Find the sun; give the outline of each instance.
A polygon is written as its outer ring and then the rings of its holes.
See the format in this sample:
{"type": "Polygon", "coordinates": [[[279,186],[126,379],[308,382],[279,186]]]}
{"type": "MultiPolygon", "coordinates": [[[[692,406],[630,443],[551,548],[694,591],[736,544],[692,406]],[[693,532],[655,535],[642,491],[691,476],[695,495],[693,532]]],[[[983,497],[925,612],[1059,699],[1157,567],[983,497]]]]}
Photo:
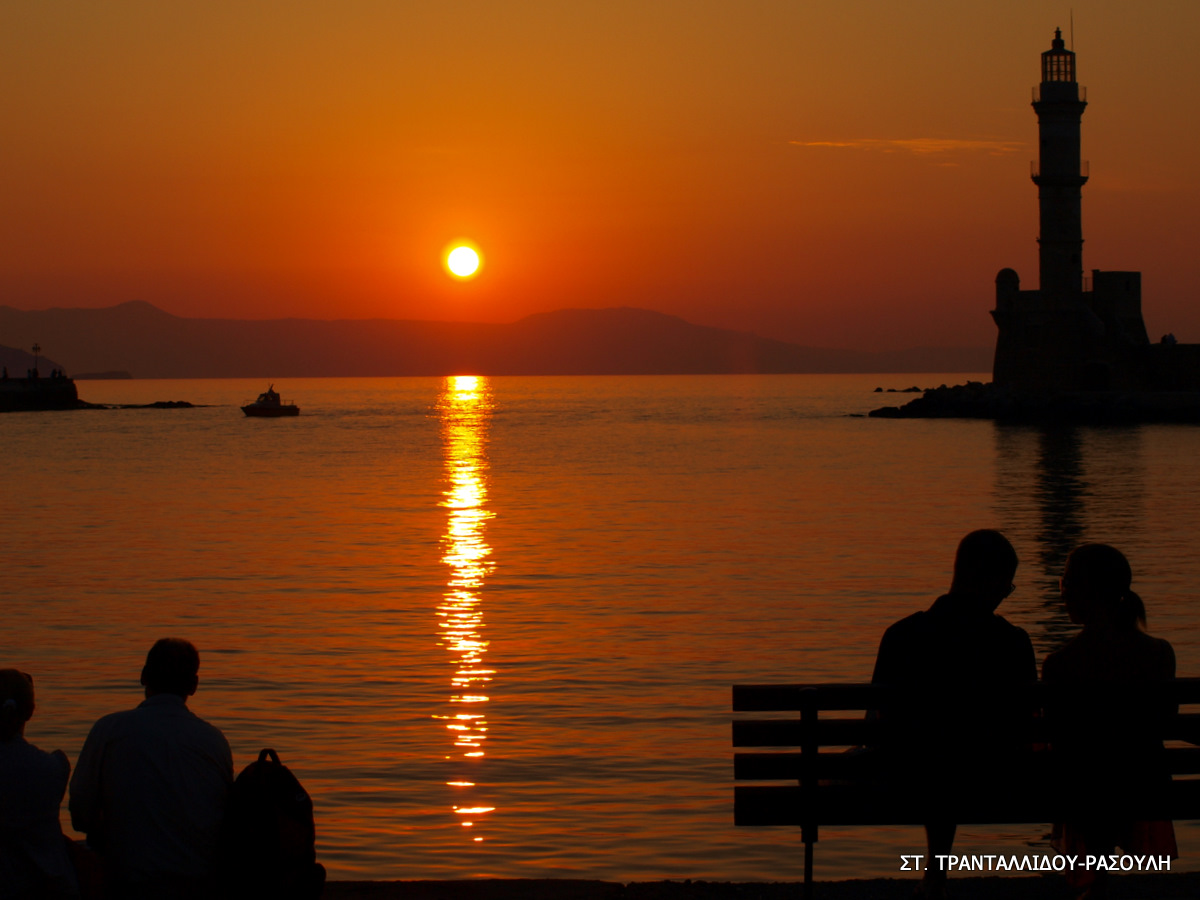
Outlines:
{"type": "Polygon", "coordinates": [[[465,246],[459,246],[451,251],[447,259],[447,264],[453,274],[463,277],[470,276],[477,271],[479,262],[478,255],[473,249],[465,246]]]}
{"type": "Polygon", "coordinates": [[[480,270],[482,263],[482,256],[478,249],[469,243],[458,241],[448,245],[444,260],[447,270],[455,277],[460,280],[467,280],[473,278],[480,270]]]}

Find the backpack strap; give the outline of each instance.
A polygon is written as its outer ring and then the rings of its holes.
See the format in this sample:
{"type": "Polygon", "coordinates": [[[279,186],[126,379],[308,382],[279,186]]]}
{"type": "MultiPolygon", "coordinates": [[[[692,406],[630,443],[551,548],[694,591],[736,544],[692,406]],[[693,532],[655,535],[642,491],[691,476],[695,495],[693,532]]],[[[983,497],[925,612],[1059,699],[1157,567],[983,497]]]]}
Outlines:
{"type": "Polygon", "coordinates": [[[271,748],[263,748],[258,757],[258,762],[261,763],[265,762],[269,756],[272,762],[277,765],[281,764],[278,756],[275,750],[271,748]]]}

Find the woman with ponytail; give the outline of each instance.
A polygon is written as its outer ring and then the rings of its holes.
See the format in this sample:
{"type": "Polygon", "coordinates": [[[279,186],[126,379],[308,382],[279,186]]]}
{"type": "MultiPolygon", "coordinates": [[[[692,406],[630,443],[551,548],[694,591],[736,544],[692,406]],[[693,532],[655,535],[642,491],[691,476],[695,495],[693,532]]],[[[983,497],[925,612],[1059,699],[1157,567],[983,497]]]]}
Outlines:
{"type": "Polygon", "coordinates": [[[1119,845],[1128,853],[1178,856],[1171,821],[1135,821],[1123,809],[1126,802],[1152,794],[1171,778],[1162,764],[1161,721],[1176,709],[1148,704],[1140,690],[1175,678],[1175,655],[1170,643],[1146,633],[1146,611],[1140,596],[1132,588],[1132,571],[1123,553],[1107,544],[1083,544],[1069,556],[1061,583],[1061,595],[1071,621],[1083,627],[1064,647],[1045,658],[1042,681],[1054,689],[1047,710],[1055,756],[1061,761],[1061,784],[1073,813],[1071,820],[1054,826],[1054,846],[1064,853],[1109,854],[1119,845]]]}
{"type": "Polygon", "coordinates": [[[70,765],[62,750],[47,753],[28,743],[24,737],[25,726],[34,712],[34,694],[32,676],[15,669],[0,669],[0,896],[8,900],[41,900],[78,897],[77,882],[59,822],[59,809],[66,788],[70,765]]]}
{"type": "Polygon", "coordinates": [[[1143,600],[1131,588],[1132,575],[1129,563],[1120,551],[1106,544],[1093,543],[1080,546],[1069,556],[1061,583],[1061,595],[1071,621],[1083,629],[1060,650],[1047,656],[1043,668],[1043,679],[1049,681],[1092,682],[1130,684],[1171,680],[1175,674],[1175,657],[1170,642],[1146,634],[1146,615],[1143,600]]]}

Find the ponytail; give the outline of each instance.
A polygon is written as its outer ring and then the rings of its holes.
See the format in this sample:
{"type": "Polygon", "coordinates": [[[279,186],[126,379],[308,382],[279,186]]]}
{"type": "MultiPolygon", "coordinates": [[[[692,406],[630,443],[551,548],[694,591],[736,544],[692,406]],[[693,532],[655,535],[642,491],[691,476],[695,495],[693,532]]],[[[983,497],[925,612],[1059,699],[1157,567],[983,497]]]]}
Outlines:
{"type": "Polygon", "coordinates": [[[1146,630],[1146,613],[1144,603],[1138,594],[1131,589],[1127,589],[1118,600],[1115,609],[1116,619],[1122,626],[1135,630],[1146,630]]]}
{"type": "Polygon", "coordinates": [[[34,708],[34,698],[32,678],[28,675],[15,669],[0,669],[0,741],[10,741],[21,733],[22,726],[31,718],[34,708]]]}

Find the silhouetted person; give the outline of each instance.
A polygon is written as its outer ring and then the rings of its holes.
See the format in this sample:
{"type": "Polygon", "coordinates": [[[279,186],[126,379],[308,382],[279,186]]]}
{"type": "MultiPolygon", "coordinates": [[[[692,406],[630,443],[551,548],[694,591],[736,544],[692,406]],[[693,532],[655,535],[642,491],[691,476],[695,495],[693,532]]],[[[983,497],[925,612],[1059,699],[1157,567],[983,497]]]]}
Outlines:
{"type": "Polygon", "coordinates": [[[59,808],[66,789],[71,764],[63,751],[44,752],[24,739],[24,729],[35,708],[32,676],[14,669],[2,669],[0,673],[0,897],[10,900],[78,898],[78,886],[59,822],[59,808]]]}
{"type": "Polygon", "coordinates": [[[886,630],[880,643],[872,681],[895,689],[891,702],[881,711],[887,777],[894,781],[889,788],[908,788],[931,816],[926,825],[928,856],[924,890],[930,897],[943,894],[945,875],[936,865],[934,855],[950,853],[955,834],[954,800],[984,783],[1015,776],[1021,755],[1029,749],[1015,736],[1023,731],[1021,719],[1031,715],[1008,695],[1011,688],[1037,681],[1036,661],[1028,634],[994,612],[1012,590],[1018,558],[1008,539],[995,530],[977,530],[966,535],[957,546],[951,588],[928,609],[898,621],[886,630]]]}
{"type": "Polygon", "coordinates": [[[230,745],[218,729],[192,714],[185,702],[198,688],[199,654],[191,643],[178,639],[161,639],[150,649],[141,676],[146,698],[137,708],[104,716],[93,727],[80,754],[71,784],[69,805],[74,828],[87,834],[89,843],[103,854],[114,895],[123,898],[165,898],[181,900],[211,896],[216,870],[219,837],[232,774],[230,745]]]}
{"type": "Polygon", "coordinates": [[[1066,853],[1109,854],[1118,845],[1130,853],[1178,856],[1172,823],[1136,821],[1123,807],[1131,799],[1144,799],[1171,782],[1162,760],[1163,746],[1158,736],[1162,720],[1176,711],[1169,703],[1149,703],[1138,691],[1175,678],[1175,654],[1169,642],[1146,634],[1144,602],[1131,588],[1132,571],[1123,553],[1106,544],[1084,544],[1070,554],[1061,583],[1062,596],[1071,621],[1084,627],[1064,648],[1049,655],[1043,664],[1043,680],[1056,691],[1047,710],[1053,749],[1061,767],[1060,778],[1074,813],[1069,821],[1055,825],[1054,845],[1066,853]],[[1098,688],[1102,690],[1073,696],[1072,688],[1098,688]]]}

